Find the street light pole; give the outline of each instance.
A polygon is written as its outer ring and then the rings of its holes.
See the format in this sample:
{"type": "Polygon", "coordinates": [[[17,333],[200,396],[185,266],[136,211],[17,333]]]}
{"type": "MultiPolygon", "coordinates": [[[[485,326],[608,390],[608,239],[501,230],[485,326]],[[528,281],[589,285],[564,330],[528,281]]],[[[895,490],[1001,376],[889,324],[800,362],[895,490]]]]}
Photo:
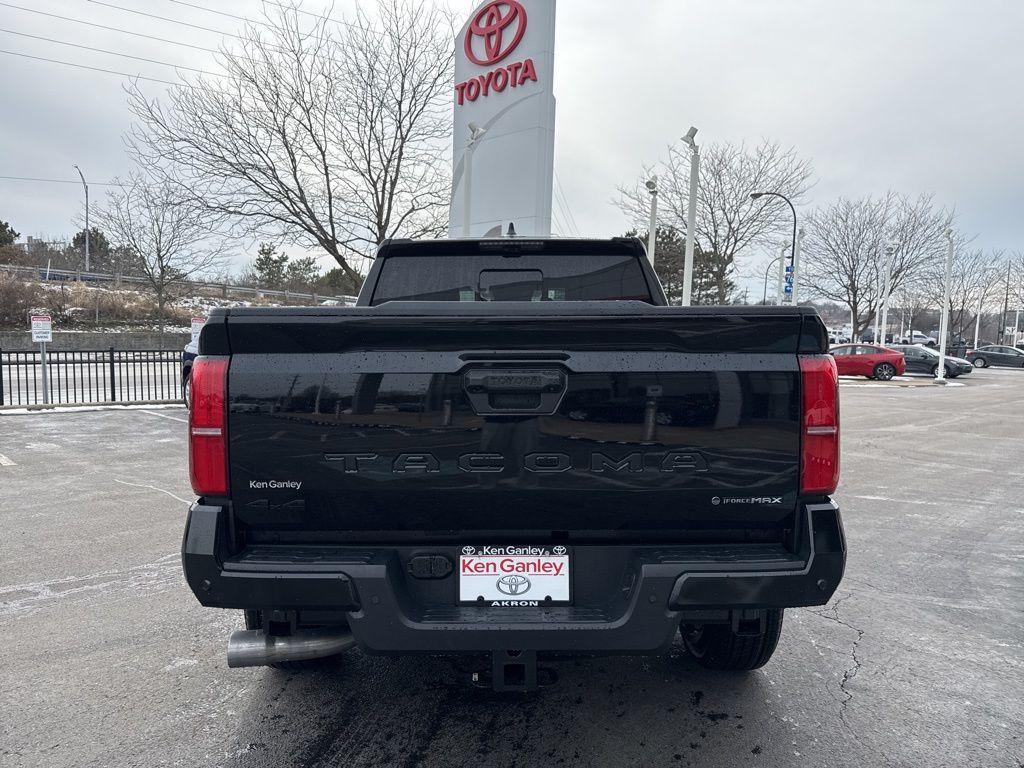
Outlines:
{"type": "Polygon", "coordinates": [[[977,349],[979,344],[980,324],[984,298],[987,291],[987,287],[985,275],[993,270],[994,266],[990,265],[981,270],[982,280],[982,286],[979,292],[978,303],[976,314],[974,341],[972,349],[977,349]]]}
{"type": "Polygon", "coordinates": [[[888,322],[888,315],[890,292],[891,271],[894,252],[893,246],[887,246],[885,250],[886,256],[883,277],[881,324],[881,340],[879,340],[876,333],[875,344],[885,345],[888,322]]]}
{"type": "Polygon", "coordinates": [[[699,148],[695,140],[698,129],[692,125],[682,140],[691,148],[686,241],[685,248],[682,302],[682,306],[690,306],[691,302],[694,259],[696,215],[696,205],[698,192],[699,170],[699,148]]]}
{"type": "Polygon", "coordinates": [[[779,265],[777,293],[777,305],[782,306],[784,302],[784,286],[785,268],[786,260],[785,255],[787,248],[791,247],[789,243],[782,242],[782,250],[779,259],[779,265]]]}
{"type": "Polygon", "coordinates": [[[978,305],[976,314],[976,318],[973,349],[977,349],[979,344],[980,324],[983,299],[983,293],[979,294],[978,305]]]}
{"type": "Polygon", "coordinates": [[[949,315],[948,309],[954,253],[954,244],[953,233],[952,229],[946,229],[945,234],[948,241],[948,249],[944,279],[943,302],[941,310],[939,360],[937,374],[937,381],[944,383],[946,379],[945,364],[949,315]]]}
{"type": "Polygon", "coordinates": [[[658,196],[657,176],[653,176],[652,179],[646,182],[646,187],[651,196],[648,245],[648,257],[653,270],[655,265],[657,218],[658,196]]]}
{"type": "Polygon", "coordinates": [[[77,170],[82,182],[85,194],[85,271],[90,273],[90,235],[89,212],[89,192],[87,183],[82,172],[77,164],[72,166],[77,170]]]}
{"type": "Polygon", "coordinates": [[[1007,272],[1004,305],[1003,311],[1000,318],[1000,326],[998,338],[1000,344],[1005,343],[1005,332],[1007,325],[1007,319],[1009,304],[1009,295],[1011,275],[1011,268],[1012,262],[1007,262],[1007,272]]]}
{"type": "MultiPolygon", "coordinates": [[[[797,216],[795,208],[789,198],[782,194],[777,192],[755,192],[750,195],[750,200],[755,201],[766,196],[776,197],[784,200],[791,209],[793,220],[790,261],[795,270],[796,257],[797,237],[797,216]]],[[[779,304],[781,305],[781,290],[779,304]]]]}
{"type": "Polygon", "coordinates": [[[797,234],[796,245],[794,255],[792,285],[792,306],[798,306],[798,289],[800,274],[800,263],[802,247],[802,242],[805,235],[805,230],[801,227],[797,234]]]}
{"type": "Polygon", "coordinates": [[[476,146],[487,131],[474,123],[469,124],[470,135],[464,151],[463,192],[463,237],[469,238],[471,227],[472,178],[472,168],[473,154],[476,146]]]}
{"type": "Polygon", "coordinates": [[[781,257],[774,257],[769,263],[765,271],[764,284],[763,299],[762,304],[767,306],[767,284],[768,280],[772,267],[781,257]]]}

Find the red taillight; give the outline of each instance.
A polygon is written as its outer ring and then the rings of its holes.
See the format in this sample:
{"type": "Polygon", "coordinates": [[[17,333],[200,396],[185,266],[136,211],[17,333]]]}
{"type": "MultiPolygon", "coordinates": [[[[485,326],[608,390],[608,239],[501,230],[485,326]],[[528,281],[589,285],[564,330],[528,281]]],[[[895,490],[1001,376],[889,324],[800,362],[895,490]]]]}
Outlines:
{"type": "Polygon", "coordinates": [[[838,485],[840,468],[838,378],[835,360],[830,355],[800,357],[803,396],[801,448],[801,492],[806,495],[824,495],[833,493],[838,485]]]}
{"type": "Polygon", "coordinates": [[[228,488],[227,453],[227,424],[226,417],[228,357],[196,357],[191,370],[191,408],[189,418],[189,453],[190,477],[193,490],[199,496],[222,496],[227,494],[228,488]]]}

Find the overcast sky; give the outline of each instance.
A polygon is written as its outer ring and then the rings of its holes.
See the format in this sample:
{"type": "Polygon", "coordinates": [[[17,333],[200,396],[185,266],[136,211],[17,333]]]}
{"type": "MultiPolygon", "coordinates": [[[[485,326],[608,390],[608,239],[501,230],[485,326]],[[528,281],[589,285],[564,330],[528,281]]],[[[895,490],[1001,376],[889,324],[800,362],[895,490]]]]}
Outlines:
{"type": "MultiPolygon", "coordinates": [[[[1019,0],[918,0],[838,2],[815,0],[558,0],[555,94],[558,100],[556,172],[581,233],[605,236],[622,233],[629,224],[612,204],[616,185],[634,179],[641,165],[664,158],[667,144],[696,124],[700,141],[754,142],[769,136],[813,160],[818,180],[811,203],[894,190],[910,194],[934,192],[939,203],[957,208],[960,227],[985,248],[1024,249],[1024,3],[1019,0]]],[[[0,175],[77,180],[72,164],[79,163],[92,184],[93,199],[103,196],[99,184],[130,170],[121,137],[130,124],[120,77],[0,53],[0,175]]],[[[14,9],[8,4],[213,48],[222,41],[219,34],[129,13],[124,7],[232,33],[240,22],[162,0],[105,0],[122,10],[83,0],[3,0],[0,10],[0,49],[173,81],[174,69],[11,34],[19,32],[200,68],[213,66],[211,54],[14,9]]],[[[82,208],[80,186],[0,180],[0,216],[23,234],[57,237],[69,235],[82,208]]],[[[260,14],[259,0],[189,0],[191,4],[252,17],[260,14]]],[[[355,0],[336,0],[331,13],[339,19],[351,14],[355,0]]],[[[304,9],[322,12],[324,3],[305,2],[304,9]]],[[[151,83],[146,88],[157,96],[165,87],[151,83]]],[[[455,2],[466,14],[474,3],[455,2]]]]}

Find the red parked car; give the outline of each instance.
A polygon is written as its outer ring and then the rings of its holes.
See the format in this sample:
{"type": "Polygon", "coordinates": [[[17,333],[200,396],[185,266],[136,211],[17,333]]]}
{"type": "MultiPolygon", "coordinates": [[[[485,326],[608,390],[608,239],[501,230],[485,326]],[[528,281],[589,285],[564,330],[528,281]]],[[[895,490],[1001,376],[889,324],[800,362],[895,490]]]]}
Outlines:
{"type": "Polygon", "coordinates": [[[839,375],[861,375],[883,381],[891,380],[894,376],[903,374],[906,366],[903,353],[898,351],[882,347],[864,344],[851,344],[833,347],[830,352],[834,357],[839,375]]]}

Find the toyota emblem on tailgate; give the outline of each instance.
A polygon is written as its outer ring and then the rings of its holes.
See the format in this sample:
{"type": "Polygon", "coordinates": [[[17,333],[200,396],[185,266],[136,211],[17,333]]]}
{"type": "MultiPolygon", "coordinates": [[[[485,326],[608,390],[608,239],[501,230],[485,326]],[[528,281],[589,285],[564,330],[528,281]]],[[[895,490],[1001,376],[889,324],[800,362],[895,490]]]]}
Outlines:
{"type": "Polygon", "coordinates": [[[524,594],[529,591],[532,585],[530,581],[527,577],[517,574],[508,574],[499,578],[496,583],[496,586],[499,591],[510,596],[518,596],[524,594]]]}

